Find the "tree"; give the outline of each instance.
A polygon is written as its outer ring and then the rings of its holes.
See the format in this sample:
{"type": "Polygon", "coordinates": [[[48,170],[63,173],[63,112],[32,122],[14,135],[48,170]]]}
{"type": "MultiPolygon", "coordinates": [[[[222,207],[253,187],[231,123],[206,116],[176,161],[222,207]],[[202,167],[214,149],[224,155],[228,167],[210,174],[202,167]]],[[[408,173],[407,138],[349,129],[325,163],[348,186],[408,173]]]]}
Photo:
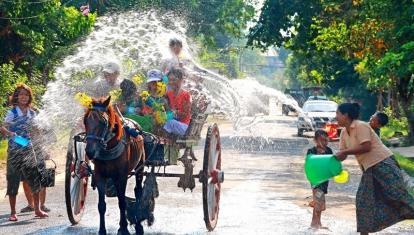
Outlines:
{"type": "Polygon", "coordinates": [[[44,90],[46,83],[53,78],[52,73],[54,64],[57,64],[62,55],[64,50],[75,42],[80,37],[88,33],[91,29],[95,19],[95,14],[89,14],[89,16],[83,16],[81,12],[72,7],[62,6],[59,0],[52,0],[48,1],[0,1],[0,77],[1,81],[0,86],[0,90],[3,97],[0,100],[0,119],[4,113],[4,108],[7,104],[7,97],[14,88],[17,82],[25,82],[31,85],[37,95],[41,95],[44,90]]]}
{"type": "MultiPolygon", "coordinates": [[[[258,24],[250,30],[249,39],[249,45],[264,47],[272,45],[284,45],[289,49],[304,55],[314,54],[315,51],[322,54],[333,53],[354,65],[354,71],[367,82],[368,88],[382,93],[389,87],[396,92],[398,100],[409,122],[409,141],[414,144],[414,116],[412,108],[413,104],[414,88],[412,75],[414,62],[412,52],[414,40],[414,3],[410,0],[397,1],[393,0],[352,0],[296,1],[279,0],[265,2],[258,24]]],[[[322,70],[321,74],[326,74],[326,70],[322,70]]],[[[320,66],[324,65],[318,62],[320,66]]]]}

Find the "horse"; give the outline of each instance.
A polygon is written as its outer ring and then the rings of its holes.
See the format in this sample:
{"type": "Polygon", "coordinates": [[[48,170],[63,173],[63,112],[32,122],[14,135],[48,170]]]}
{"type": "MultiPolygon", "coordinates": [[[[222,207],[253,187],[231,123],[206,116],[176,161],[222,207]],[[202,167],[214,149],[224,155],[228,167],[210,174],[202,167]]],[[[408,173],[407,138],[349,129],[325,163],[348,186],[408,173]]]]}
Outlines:
{"type": "MultiPolygon", "coordinates": [[[[83,120],[86,132],[86,146],[85,151],[87,156],[94,164],[93,181],[98,190],[99,198],[98,207],[100,218],[99,234],[106,234],[105,221],[105,216],[106,206],[105,199],[106,179],[112,179],[116,188],[116,192],[118,199],[118,204],[120,211],[120,218],[118,234],[129,234],[127,227],[125,194],[128,176],[133,169],[135,173],[136,184],[134,190],[135,198],[141,198],[143,188],[142,185],[145,156],[143,141],[142,136],[134,137],[128,135],[125,131],[120,117],[115,111],[110,102],[110,95],[108,98],[99,100],[93,99],[91,106],[86,112],[83,120]]],[[[136,234],[143,234],[143,226],[138,222],[135,226],[136,234]]]]}

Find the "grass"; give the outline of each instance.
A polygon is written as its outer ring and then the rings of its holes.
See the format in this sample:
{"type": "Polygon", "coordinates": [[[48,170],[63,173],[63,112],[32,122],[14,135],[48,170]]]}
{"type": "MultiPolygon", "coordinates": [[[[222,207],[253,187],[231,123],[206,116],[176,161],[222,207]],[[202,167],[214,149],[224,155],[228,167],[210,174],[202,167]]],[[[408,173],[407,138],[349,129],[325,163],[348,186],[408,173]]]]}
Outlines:
{"type": "Polygon", "coordinates": [[[0,161],[5,161],[7,156],[7,140],[0,140],[0,161]]]}
{"type": "Polygon", "coordinates": [[[396,153],[394,153],[395,158],[399,164],[401,168],[407,172],[407,174],[411,176],[412,177],[414,177],[414,159],[408,158],[400,154],[396,153]]]}

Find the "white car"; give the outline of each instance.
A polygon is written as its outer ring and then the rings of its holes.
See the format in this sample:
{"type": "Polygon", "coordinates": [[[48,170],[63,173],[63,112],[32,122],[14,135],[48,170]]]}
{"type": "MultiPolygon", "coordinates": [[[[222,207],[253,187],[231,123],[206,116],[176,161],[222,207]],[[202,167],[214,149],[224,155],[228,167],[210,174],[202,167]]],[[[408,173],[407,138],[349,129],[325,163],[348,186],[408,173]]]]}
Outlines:
{"type": "Polygon", "coordinates": [[[303,133],[309,131],[315,131],[319,129],[325,130],[326,124],[337,124],[336,117],[336,112],[338,105],[336,102],[325,100],[312,100],[304,103],[303,108],[302,107],[303,112],[299,114],[298,119],[297,125],[298,131],[298,136],[303,136],[303,133]]]}

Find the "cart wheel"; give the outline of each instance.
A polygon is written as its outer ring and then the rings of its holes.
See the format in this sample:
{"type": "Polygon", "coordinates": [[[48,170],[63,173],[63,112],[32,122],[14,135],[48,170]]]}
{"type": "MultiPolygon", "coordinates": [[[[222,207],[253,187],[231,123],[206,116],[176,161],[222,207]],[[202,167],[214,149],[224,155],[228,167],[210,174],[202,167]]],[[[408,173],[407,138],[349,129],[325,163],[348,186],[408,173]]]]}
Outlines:
{"type": "Polygon", "coordinates": [[[224,172],[221,171],[221,148],[219,130],[217,124],[214,124],[208,128],[205,145],[203,165],[203,169],[200,173],[202,185],[204,218],[206,226],[209,231],[213,231],[216,226],[218,219],[219,209],[219,205],[221,189],[221,184],[224,180],[224,172]]]}
{"type": "Polygon", "coordinates": [[[70,221],[73,225],[78,223],[81,219],[85,208],[85,201],[87,192],[88,180],[88,173],[86,168],[80,163],[86,160],[85,149],[85,143],[81,142],[75,142],[71,140],[68,148],[66,165],[65,184],[65,195],[66,205],[68,217],[70,221]],[[78,153],[78,159],[76,159],[75,151],[79,152],[78,153]],[[78,146],[74,147],[74,143],[78,146]]]}

